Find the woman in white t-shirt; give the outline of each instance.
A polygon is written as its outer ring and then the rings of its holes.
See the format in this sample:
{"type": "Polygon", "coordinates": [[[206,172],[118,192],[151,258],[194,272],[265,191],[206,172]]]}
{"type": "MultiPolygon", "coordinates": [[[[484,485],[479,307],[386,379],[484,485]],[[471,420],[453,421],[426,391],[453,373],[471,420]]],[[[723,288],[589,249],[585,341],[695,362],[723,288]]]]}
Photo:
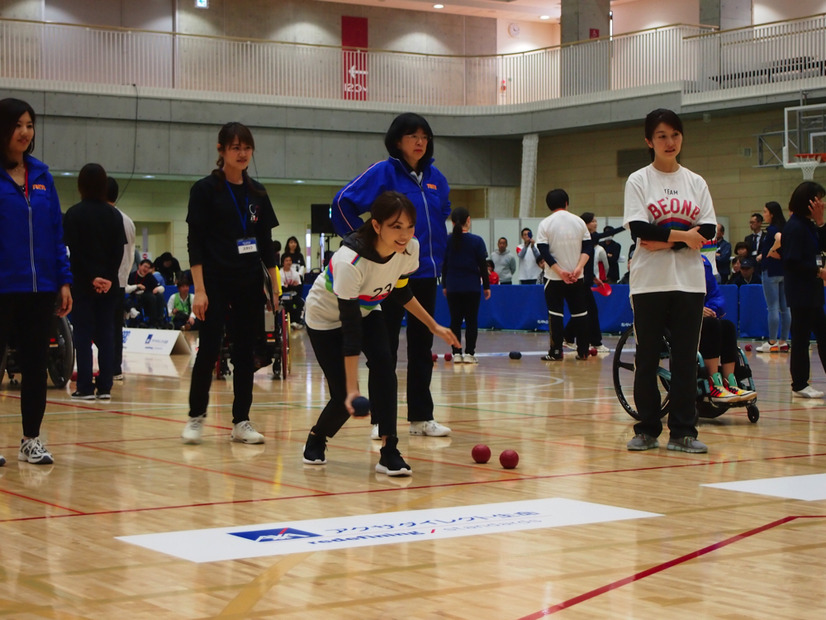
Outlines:
{"type": "Polygon", "coordinates": [[[368,385],[372,424],[378,424],[382,445],[376,471],[391,476],[406,476],[413,473],[397,449],[397,376],[380,303],[390,295],[434,334],[453,346],[460,346],[450,329],[437,324],[411,293],[407,279],[419,266],[419,244],[415,237],[416,208],[404,194],[390,191],[381,194],[371,206],[371,219],[343,240],[342,246],[333,256],[324,272],[315,281],[306,300],[305,321],[313,350],[327,380],[331,397],[308,436],[303,455],[304,464],[319,465],[326,463],[326,440],[337,432],[354,412],[353,399],[360,396],[358,381],[358,359],[361,352],[366,355],[369,371],[368,385]]]}
{"type": "Polygon", "coordinates": [[[635,437],[627,443],[628,450],[641,451],[659,447],[657,438],[663,430],[657,372],[662,350],[662,339],[667,331],[671,347],[669,407],[669,450],[697,453],[707,452],[707,446],[698,440],[695,422],[695,403],[697,388],[697,354],[706,284],[700,250],[704,243],[716,235],[716,218],[707,185],[701,177],[681,166],[677,160],[682,145],[683,131],[681,119],[671,110],[659,109],[648,114],[645,123],[645,140],[653,156],[652,164],[631,174],[625,188],[624,224],[638,243],[630,283],[636,341],[634,396],[640,420],[634,427],[635,437]]]}

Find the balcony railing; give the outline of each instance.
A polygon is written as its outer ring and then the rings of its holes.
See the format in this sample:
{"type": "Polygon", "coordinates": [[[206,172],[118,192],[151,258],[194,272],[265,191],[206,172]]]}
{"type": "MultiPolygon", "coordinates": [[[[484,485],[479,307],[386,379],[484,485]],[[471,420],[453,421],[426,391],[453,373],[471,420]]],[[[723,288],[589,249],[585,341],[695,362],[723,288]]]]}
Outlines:
{"type": "Polygon", "coordinates": [[[795,79],[826,76],[826,14],[807,18],[720,32],[697,26],[678,25],[521,53],[476,57],[419,54],[372,50],[347,50],[339,47],[102,28],[15,20],[0,20],[0,77],[66,83],[121,85],[304,100],[309,102],[345,100],[412,106],[453,106],[490,107],[518,104],[538,104],[570,96],[598,97],[600,93],[676,82],[685,84],[685,93],[704,93],[795,79]]]}

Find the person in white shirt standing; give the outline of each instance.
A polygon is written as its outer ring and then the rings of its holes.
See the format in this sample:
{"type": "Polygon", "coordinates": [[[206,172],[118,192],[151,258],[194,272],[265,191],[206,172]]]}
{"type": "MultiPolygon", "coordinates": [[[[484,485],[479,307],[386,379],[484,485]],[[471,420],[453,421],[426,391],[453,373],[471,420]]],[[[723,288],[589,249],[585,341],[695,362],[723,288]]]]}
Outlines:
{"type": "Polygon", "coordinates": [[[524,228],[521,232],[522,244],[517,248],[518,264],[518,275],[520,284],[524,285],[529,284],[536,284],[542,272],[542,268],[539,266],[538,261],[541,257],[536,245],[532,232],[530,228],[524,228]]]}
{"type": "Polygon", "coordinates": [[[549,316],[550,340],[549,353],[541,359],[548,361],[559,361],[563,359],[563,316],[564,302],[568,303],[577,349],[577,359],[584,360],[588,358],[589,350],[587,316],[587,296],[589,292],[584,279],[584,268],[588,261],[593,245],[590,233],[584,221],[567,210],[569,199],[567,192],[561,189],[553,189],[546,195],[546,204],[552,213],[539,224],[537,235],[537,245],[540,253],[545,262],[545,274],[548,280],[545,285],[545,298],[549,316]]]}
{"type": "Polygon", "coordinates": [[[634,427],[635,437],[627,443],[628,450],[639,451],[659,447],[657,438],[663,430],[658,371],[664,336],[668,331],[671,350],[670,367],[671,371],[668,449],[694,453],[707,453],[707,446],[698,440],[695,422],[695,402],[697,391],[697,355],[706,286],[703,263],[700,259],[700,251],[704,243],[716,235],[716,218],[708,187],[701,177],[681,166],[677,160],[683,141],[683,123],[673,111],[658,108],[650,113],[645,120],[645,139],[653,157],[653,163],[631,174],[625,188],[624,223],[638,243],[630,278],[630,293],[633,311],[636,342],[634,398],[640,420],[634,427]]]}

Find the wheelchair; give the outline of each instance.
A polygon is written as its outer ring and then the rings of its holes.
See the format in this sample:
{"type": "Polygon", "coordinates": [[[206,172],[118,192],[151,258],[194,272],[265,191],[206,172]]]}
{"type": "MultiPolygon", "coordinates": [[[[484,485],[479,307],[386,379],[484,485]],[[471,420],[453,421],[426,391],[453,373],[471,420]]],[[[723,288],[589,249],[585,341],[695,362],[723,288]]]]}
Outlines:
{"type": "MultiPolygon", "coordinates": [[[[286,379],[291,368],[290,359],[290,331],[289,314],[282,304],[280,277],[273,287],[268,271],[264,268],[264,294],[267,301],[264,307],[262,332],[254,348],[254,367],[256,372],[260,369],[271,365],[272,374],[274,379],[286,379]],[[276,298],[275,291],[279,293],[276,298]]],[[[226,331],[219,356],[216,365],[216,378],[222,379],[231,374],[229,363],[231,356],[231,342],[229,336],[226,331]]]]}
{"type": "MultiPolygon", "coordinates": [[[[54,386],[62,389],[69,382],[74,371],[75,355],[73,344],[71,326],[67,318],[54,316],[52,322],[47,367],[48,374],[54,386]]],[[[15,356],[14,337],[12,333],[10,341],[0,355],[0,385],[8,373],[10,385],[16,385],[20,382],[14,377],[20,370],[15,356]]]]}
{"type": "MultiPolygon", "coordinates": [[[[633,325],[621,335],[614,354],[612,367],[614,388],[619,402],[628,414],[636,420],[641,419],[633,404],[633,389],[635,365],[634,357],[636,350],[633,325]]],[[[733,407],[745,407],[748,420],[755,424],[759,418],[759,410],[756,404],[757,397],[747,401],[731,403],[716,403],[711,401],[708,383],[709,375],[702,358],[698,352],[697,392],[696,405],[697,416],[703,418],[717,418],[733,407]]],[[[663,345],[660,355],[660,362],[657,372],[660,394],[660,402],[661,418],[668,413],[671,372],[668,365],[671,355],[670,343],[666,334],[663,338],[663,345]]],[[[740,388],[755,391],[750,365],[742,351],[738,346],[736,364],[734,373],[740,388]]]]}

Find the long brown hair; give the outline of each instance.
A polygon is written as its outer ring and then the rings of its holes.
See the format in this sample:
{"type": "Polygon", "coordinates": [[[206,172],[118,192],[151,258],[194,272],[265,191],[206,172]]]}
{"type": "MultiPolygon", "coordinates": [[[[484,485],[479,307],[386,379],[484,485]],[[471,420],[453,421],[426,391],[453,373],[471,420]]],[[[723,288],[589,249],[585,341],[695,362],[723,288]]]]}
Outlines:
{"type": "MultiPolygon", "coordinates": [[[[36,121],[36,115],[31,105],[22,100],[13,98],[7,98],[0,101],[0,163],[6,169],[14,168],[18,162],[12,162],[8,160],[7,153],[11,140],[17,127],[17,124],[20,118],[24,113],[28,112],[31,118],[33,127],[35,127],[36,121]]],[[[25,153],[30,155],[34,149],[35,141],[34,136],[25,153]]]]}

